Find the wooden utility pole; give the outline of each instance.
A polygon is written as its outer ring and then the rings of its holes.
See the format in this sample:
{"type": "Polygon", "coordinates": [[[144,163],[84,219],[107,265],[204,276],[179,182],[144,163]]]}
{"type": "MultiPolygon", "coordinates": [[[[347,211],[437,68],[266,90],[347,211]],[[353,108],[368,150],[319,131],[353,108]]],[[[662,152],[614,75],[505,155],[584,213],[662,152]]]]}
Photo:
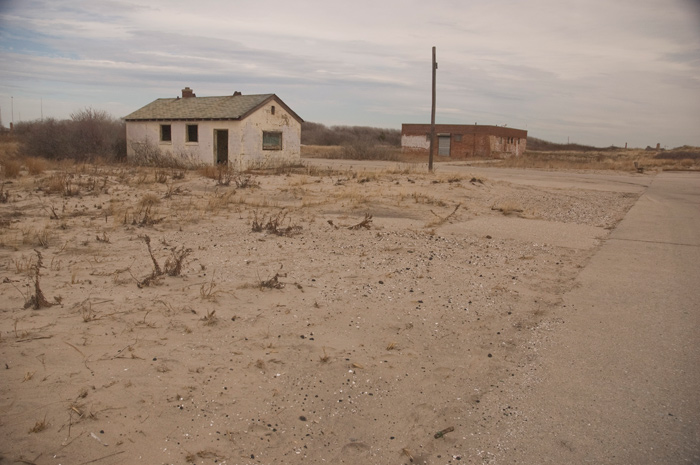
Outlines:
{"type": "Polygon", "coordinates": [[[432,48],[432,95],[431,118],[430,148],[429,159],[429,165],[428,167],[430,172],[433,172],[433,160],[435,145],[435,120],[436,98],[436,72],[437,68],[436,55],[436,48],[434,45],[432,48]]]}

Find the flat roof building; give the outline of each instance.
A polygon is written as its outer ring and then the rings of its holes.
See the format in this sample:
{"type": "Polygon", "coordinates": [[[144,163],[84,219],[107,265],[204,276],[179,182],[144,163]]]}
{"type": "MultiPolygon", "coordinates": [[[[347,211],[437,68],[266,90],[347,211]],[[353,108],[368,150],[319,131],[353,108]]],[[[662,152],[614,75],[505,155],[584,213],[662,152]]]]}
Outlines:
{"type": "MultiPolygon", "coordinates": [[[[505,158],[513,156],[522,156],[526,150],[527,138],[527,131],[523,130],[498,126],[479,125],[443,124],[435,124],[437,150],[434,155],[451,159],[480,158],[505,158]]],[[[425,152],[426,156],[429,156],[431,124],[402,124],[401,144],[403,151],[425,152]]]]}

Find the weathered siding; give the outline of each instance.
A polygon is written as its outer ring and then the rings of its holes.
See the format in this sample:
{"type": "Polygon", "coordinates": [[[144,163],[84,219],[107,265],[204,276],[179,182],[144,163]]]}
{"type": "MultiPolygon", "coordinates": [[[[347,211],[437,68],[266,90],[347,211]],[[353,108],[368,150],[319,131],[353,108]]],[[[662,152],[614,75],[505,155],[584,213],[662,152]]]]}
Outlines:
{"type": "MultiPolygon", "coordinates": [[[[526,147],[527,131],[517,129],[494,126],[478,125],[448,125],[440,124],[435,126],[437,135],[450,135],[450,159],[460,159],[472,157],[497,157],[520,156],[524,153],[526,147]]],[[[429,124],[402,124],[402,149],[407,150],[425,152],[427,156],[430,144],[429,136],[431,128],[429,124]]]]}
{"type": "Polygon", "coordinates": [[[156,148],[163,154],[200,164],[214,164],[214,129],[229,129],[229,154],[239,152],[236,142],[239,138],[234,137],[240,130],[241,123],[237,121],[148,121],[144,122],[126,122],[127,142],[127,159],[135,156],[139,145],[145,145],[149,149],[156,148]],[[198,142],[186,142],[186,126],[192,124],[198,125],[198,142]],[[160,142],[160,127],[165,124],[171,124],[171,142],[160,142]]]}
{"type": "Polygon", "coordinates": [[[242,120],[200,121],[126,121],[127,149],[127,158],[134,158],[139,145],[146,146],[150,149],[157,148],[163,154],[202,164],[215,164],[214,141],[214,131],[225,129],[229,131],[228,152],[229,162],[232,167],[244,170],[251,166],[271,165],[296,162],[300,160],[301,124],[273,99],[242,120]],[[263,150],[262,145],[263,131],[278,131],[282,133],[282,150],[263,150]],[[186,125],[198,124],[198,142],[186,142],[186,125]],[[162,124],[171,124],[171,142],[160,142],[160,128],[162,124]],[[273,115],[272,109],[273,105],[275,110],[273,115]]]}
{"type": "Polygon", "coordinates": [[[241,123],[241,127],[239,143],[235,151],[230,151],[229,155],[232,160],[236,154],[239,161],[239,168],[244,169],[250,166],[270,165],[291,163],[300,161],[301,124],[273,100],[244,119],[241,123]],[[263,150],[263,131],[278,131],[282,133],[282,150],[263,150]],[[272,115],[272,106],[276,108],[272,115]]]}
{"type": "Polygon", "coordinates": [[[417,149],[419,150],[423,149],[428,150],[430,145],[429,137],[425,135],[406,135],[402,134],[401,140],[401,144],[402,148],[411,149],[417,149]]]}

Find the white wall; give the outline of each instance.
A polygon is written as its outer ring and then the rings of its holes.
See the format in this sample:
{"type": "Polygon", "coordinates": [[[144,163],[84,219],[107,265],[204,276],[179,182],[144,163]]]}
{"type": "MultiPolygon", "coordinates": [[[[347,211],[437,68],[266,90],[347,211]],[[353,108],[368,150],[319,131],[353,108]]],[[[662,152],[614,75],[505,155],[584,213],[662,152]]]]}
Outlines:
{"type": "Polygon", "coordinates": [[[240,142],[238,151],[229,153],[232,159],[231,153],[237,154],[241,164],[241,169],[250,166],[262,165],[269,166],[275,163],[288,163],[300,160],[300,154],[301,124],[281,107],[277,102],[273,100],[246,118],[241,122],[242,126],[240,142]],[[282,133],[282,150],[262,150],[263,131],[278,131],[282,133]],[[275,106],[275,115],[272,114],[272,106],[275,106]]]}
{"type": "Polygon", "coordinates": [[[507,154],[518,157],[524,154],[526,147],[527,138],[514,138],[512,143],[507,143],[508,137],[493,136],[489,136],[491,145],[491,151],[495,154],[507,154]]]}
{"type": "Polygon", "coordinates": [[[126,122],[127,146],[127,158],[135,157],[135,145],[146,144],[159,149],[162,153],[206,164],[215,164],[214,143],[214,129],[229,129],[229,142],[228,153],[230,165],[238,169],[246,169],[250,166],[271,165],[278,163],[292,163],[300,160],[301,124],[283,109],[279,103],[272,100],[241,121],[162,121],[126,122]],[[262,150],[263,131],[282,131],[282,150],[262,150]],[[198,124],[198,143],[186,143],[186,124],[198,124]],[[160,142],[160,124],[171,124],[171,142],[160,142]],[[270,110],[275,106],[275,114],[270,110]]]}
{"type": "Polygon", "coordinates": [[[235,136],[241,126],[239,121],[193,121],[189,122],[179,121],[147,121],[145,122],[126,122],[127,144],[127,157],[131,158],[135,156],[136,145],[143,144],[158,148],[162,154],[173,156],[197,163],[214,164],[214,143],[213,139],[214,129],[229,129],[229,155],[232,151],[231,142],[237,140],[235,136]],[[198,124],[198,142],[186,142],[186,128],[187,124],[198,124]],[[167,142],[160,141],[160,127],[164,124],[171,124],[171,141],[167,142]]]}
{"type": "Polygon", "coordinates": [[[403,148],[428,149],[430,148],[430,143],[429,138],[424,135],[402,135],[401,142],[402,149],[403,148]]]}

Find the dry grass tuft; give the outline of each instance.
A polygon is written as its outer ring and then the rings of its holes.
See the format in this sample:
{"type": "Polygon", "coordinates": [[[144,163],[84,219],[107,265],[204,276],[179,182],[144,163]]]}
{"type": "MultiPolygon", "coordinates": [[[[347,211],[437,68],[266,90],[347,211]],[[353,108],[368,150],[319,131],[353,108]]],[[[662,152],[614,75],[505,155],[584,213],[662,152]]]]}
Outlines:
{"type": "Polygon", "coordinates": [[[13,263],[15,267],[16,273],[21,274],[26,273],[33,269],[34,263],[34,259],[31,255],[29,256],[22,255],[18,258],[13,259],[13,263]]]}
{"type": "Polygon", "coordinates": [[[372,214],[366,213],[364,219],[360,222],[352,226],[348,227],[348,229],[352,230],[356,230],[364,228],[365,229],[370,229],[373,218],[372,214]]]}
{"type": "Polygon", "coordinates": [[[145,226],[151,226],[159,223],[165,218],[163,217],[158,218],[155,216],[156,212],[156,206],[160,204],[161,201],[159,197],[154,194],[148,193],[141,198],[137,205],[137,211],[132,221],[132,225],[145,226]]]}
{"type": "Polygon", "coordinates": [[[505,215],[508,216],[516,214],[519,215],[523,213],[524,211],[523,207],[515,200],[504,200],[494,204],[491,208],[492,210],[499,211],[505,215]]]}
{"type": "Polygon", "coordinates": [[[24,308],[28,308],[31,307],[36,310],[53,306],[54,304],[50,302],[46,299],[40,286],[40,269],[44,267],[41,253],[35,249],[35,253],[37,254],[37,261],[32,265],[32,269],[34,276],[34,286],[35,292],[25,303],[24,308]]]}
{"type": "Polygon", "coordinates": [[[204,323],[205,325],[209,326],[214,325],[218,323],[218,318],[215,314],[216,310],[210,310],[212,311],[208,311],[206,315],[201,319],[204,323]]]}
{"type": "Polygon", "coordinates": [[[248,188],[255,188],[260,187],[260,183],[250,174],[237,174],[233,179],[235,184],[237,188],[241,189],[248,188]]]}
{"type": "Polygon", "coordinates": [[[454,209],[451,213],[444,217],[441,217],[434,212],[435,211],[430,210],[431,213],[437,217],[436,219],[426,225],[426,227],[436,227],[441,225],[447,222],[451,217],[455,215],[461,204],[457,204],[454,209]]]}
{"type": "Polygon", "coordinates": [[[26,168],[30,175],[37,175],[41,174],[48,169],[49,165],[48,161],[46,159],[35,157],[29,157],[24,160],[24,164],[26,168]]]}
{"type": "Polygon", "coordinates": [[[21,170],[21,164],[17,160],[6,159],[0,162],[0,166],[4,178],[9,179],[17,178],[20,174],[21,170]]]}
{"type": "Polygon", "coordinates": [[[186,257],[190,255],[192,251],[192,249],[182,246],[179,248],[171,248],[171,255],[166,261],[164,267],[165,273],[170,276],[178,276],[181,274],[183,263],[186,257]]]}
{"type": "Polygon", "coordinates": [[[220,290],[216,290],[217,285],[213,277],[210,281],[201,285],[200,290],[200,296],[202,300],[216,301],[221,292],[220,290]]]}
{"type": "Polygon", "coordinates": [[[299,233],[302,229],[302,227],[297,225],[292,225],[290,219],[288,227],[284,227],[283,224],[287,219],[287,211],[281,211],[276,215],[271,215],[266,222],[266,217],[265,213],[259,220],[257,211],[253,212],[254,217],[252,221],[252,232],[266,232],[280,236],[292,236],[299,233]]]}
{"type": "Polygon", "coordinates": [[[3,184],[0,184],[0,203],[8,203],[9,199],[9,191],[5,191],[5,183],[1,183],[3,184]]]}
{"type": "Polygon", "coordinates": [[[44,417],[44,419],[36,421],[34,426],[33,427],[29,429],[29,434],[34,433],[38,433],[47,429],[48,425],[46,421],[46,417],[44,417]]]}

